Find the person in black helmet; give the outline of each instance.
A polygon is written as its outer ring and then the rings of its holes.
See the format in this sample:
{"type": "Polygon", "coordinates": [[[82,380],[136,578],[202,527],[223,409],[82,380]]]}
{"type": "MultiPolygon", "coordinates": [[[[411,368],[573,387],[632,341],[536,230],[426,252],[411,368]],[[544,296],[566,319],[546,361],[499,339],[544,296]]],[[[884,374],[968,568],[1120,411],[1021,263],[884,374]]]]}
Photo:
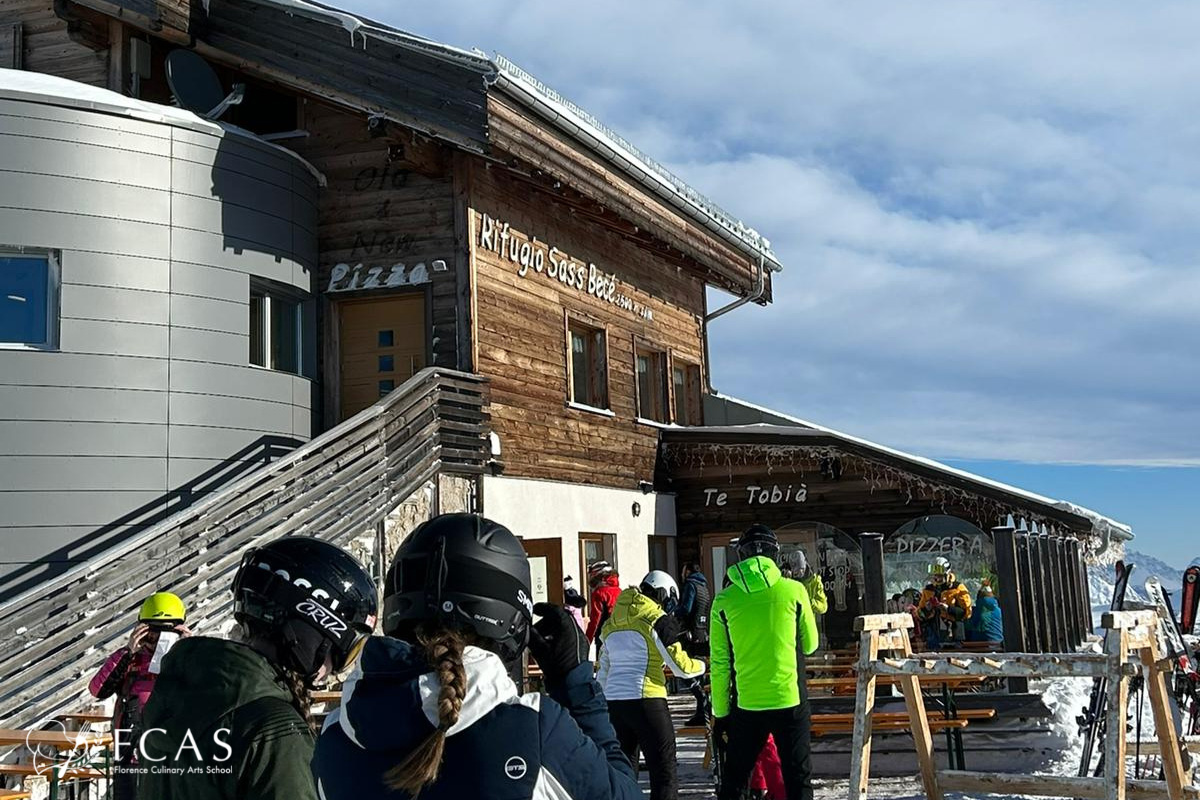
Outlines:
{"type": "Polygon", "coordinates": [[[810,714],[805,683],[805,656],[815,651],[818,642],[816,622],[805,585],[782,576],[778,563],[780,547],[776,534],[764,525],[754,524],[739,538],[737,548],[741,560],[726,569],[731,584],[712,601],[710,631],[713,734],[724,754],[718,799],[733,800],[741,796],[769,733],[779,749],[788,800],[813,800],[809,746],[810,714]]]}
{"type": "Polygon", "coordinates": [[[631,800],[642,797],[631,766],[622,754],[608,718],[605,699],[593,677],[585,634],[564,609],[548,604],[531,605],[530,567],[520,542],[506,527],[474,514],[446,514],[420,525],[398,550],[385,579],[383,637],[371,638],[344,688],[341,706],[328,717],[316,747],[313,770],[323,800],[403,800],[417,796],[424,800],[559,798],[563,800],[631,800]],[[527,647],[542,669],[549,696],[520,694],[509,675],[527,647]]]}
{"type": "Polygon", "coordinates": [[[306,536],[281,538],[246,553],[233,581],[234,614],[242,629],[241,642],[195,636],[179,641],[163,660],[156,687],[144,711],[143,761],[156,767],[141,777],[138,796],[144,800],[243,800],[249,799],[316,800],[318,793],[309,767],[315,742],[307,692],[315,682],[332,673],[343,671],[353,662],[376,623],[379,601],[373,580],[352,555],[335,545],[306,536]]]}

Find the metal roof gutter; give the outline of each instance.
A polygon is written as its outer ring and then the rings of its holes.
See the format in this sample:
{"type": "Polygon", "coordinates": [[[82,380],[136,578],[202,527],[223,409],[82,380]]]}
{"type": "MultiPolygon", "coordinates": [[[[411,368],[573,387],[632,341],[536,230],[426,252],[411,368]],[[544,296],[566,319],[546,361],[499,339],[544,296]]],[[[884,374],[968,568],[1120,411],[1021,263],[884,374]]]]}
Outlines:
{"type": "Polygon", "coordinates": [[[782,265],[771,250],[769,241],[692,188],[610,129],[498,53],[494,61],[497,71],[494,80],[495,87],[594,152],[725,242],[742,254],[762,264],[766,271],[782,272],[782,265]]]}

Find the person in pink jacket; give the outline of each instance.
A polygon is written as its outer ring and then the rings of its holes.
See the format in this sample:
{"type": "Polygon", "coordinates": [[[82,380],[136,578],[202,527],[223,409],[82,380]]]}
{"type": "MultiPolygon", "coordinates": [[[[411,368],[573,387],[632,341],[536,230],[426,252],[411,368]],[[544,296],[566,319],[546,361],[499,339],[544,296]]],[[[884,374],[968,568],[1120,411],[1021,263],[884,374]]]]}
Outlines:
{"type": "Polygon", "coordinates": [[[111,654],[89,683],[89,692],[100,701],[116,694],[112,724],[114,735],[124,746],[118,748],[113,784],[113,800],[132,800],[136,795],[136,773],[131,769],[136,763],[136,744],[141,734],[141,713],[152,692],[157,674],[157,663],[165,653],[167,640],[163,642],[163,653],[158,653],[163,633],[169,633],[177,637],[188,637],[192,632],[185,626],[186,608],[178,596],[167,592],[158,592],[146,599],[140,609],[138,621],[130,635],[128,643],[111,654]]]}

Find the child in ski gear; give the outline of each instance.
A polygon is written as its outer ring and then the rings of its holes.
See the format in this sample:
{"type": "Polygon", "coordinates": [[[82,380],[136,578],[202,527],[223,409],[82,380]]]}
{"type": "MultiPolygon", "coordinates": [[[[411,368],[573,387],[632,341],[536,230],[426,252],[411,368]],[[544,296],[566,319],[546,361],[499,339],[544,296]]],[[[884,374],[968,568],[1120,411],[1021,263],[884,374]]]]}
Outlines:
{"type": "Polygon", "coordinates": [[[573,578],[570,576],[564,577],[564,605],[568,613],[575,619],[581,630],[586,631],[586,625],[581,610],[587,605],[587,601],[578,591],[575,587],[573,578]]]}
{"type": "Polygon", "coordinates": [[[697,678],[705,671],[704,662],[689,657],[679,639],[681,634],[676,618],[667,612],[678,600],[678,587],[667,573],[655,570],[645,576],[639,586],[626,589],[619,596],[613,611],[601,634],[604,643],[597,678],[608,701],[609,714],[622,750],[635,765],[639,748],[646,757],[650,778],[651,800],[674,800],[678,793],[676,766],[676,737],[668,705],[664,666],[669,667],[674,675],[681,678],[697,678]]]}
{"type": "Polygon", "coordinates": [[[963,640],[962,625],[971,616],[972,608],[970,595],[966,588],[951,571],[949,560],[939,555],[929,566],[928,570],[931,578],[921,595],[918,608],[927,647],[934,651],[946,643],[963,640]]]}
{"type": "Polygon", "coordinates": [[[792,800],[810,800],[813,796],[809,750],[810,714],[804,682],[804,656],[815,651],[818,641],[816,622],[806,588],[800,582],[783,578],[776,562],[780,550],[777,537],[768,527],[755,524],[738,539],[738,555],[743,559],[726,570],[732,584],[714,599],[710,632],[712,655],[711,669],[714,737],[725,748],[725,757],[719,799],[732,800],[741,794],[769,733],[779,748],[788,797],[792,800]]]}
{"type": "Polygon", "coordinates": [[[132,768],[138,761],[135,747],[129,744],[137,742],[143,731],[142,712],[154,688],[158,670],[150,670],[162,633],[169,632],[188,637],[191,632],[185,625],[186,609],[181,599],[170,592],[158,592],[147,598],[139,609],[138,621],[131,633],[128,644],[113,652],[91,680],[89,690],[94,697],[103,700],[116,694],[112,723],[113,731],[121,731],[120,740],[126,745],[117,752],[117,768],[114,772],[113,791],[114,800],[132,800],[136,795],[137,775],[132,768]]]}
{"type": "Polygon", "coordinates": [[[596,641],[601,628],[611,613],[620,592],[619,575],[607,561],[598,561],[588,567],[588,581],[591,592],[589,604],[588,624],[586,634],[589,641],[596,641]]]}
{"type": "Polygon", "coordinates": [[[816,615],[825,615],[828,610],[828,600],[825,592],[823,580],[820,573],[812,569],[803,550],[797,550],[792,556],[792,573],[789,577],[802,583],[807,591],[811,608],[816,615]]]}
{"type": "Polygon", "coordinates": [[[991,586],[985,582],[981,587],[976,596],[976,600],[971,615],[966,624],[967,636],[967,641],[1003,642],[1003,626],[1001,609],[991,586]]]}
{"type": "Polygon", "coordinates": [[[341,706],[328,717],[319,738],[312,767],[323,800],[427,800],[557,798],[564,800],[633,800],[642,796],[609,722],[604,695],[593,678],[586,637],[564,609],[543,602],[532,606],[529,563],[519,540],[504,526],[474,514],[445,514],[421,524],[400,546],[385,578],[383,636],[368,639],[361,661],[345,684],[341,706]],[[549,695],[520,694],[510,675],[527,647],[541,668],[549,695]]]}
{"type": "MultiPolygon", "coordinates": [[[[683,578],[680,601],[675,610],[675,615],[680,621],[683,631],[681,642],[689,656],[700,659],[709,657],[709,618],[711,607],[711,593],[706,579],[699,564],[693,562],[684,565],[682,572],[683,578]]],[[[707,725],[708,696],[704,689],[705,677],[701,676],[688,683],[688,689],[697,700],[696,712],[684,724],[691,726],[707,725]]]]}
{"type": "Polygon", "coordinates": [[[318,799],[310,767],[315,742],[308,693],[315,681],[348,668],[357,657],[374,626],[378,612],[377,590],[369,575],[350,553],[328,542],[304,536],[288,536],[249,550],[233,580],[234,616],[242,628],[241,642],[196,636],[179,643],[165,659],[156,690],[146,708],[145,724],[157,734],[146,738],[146,756],[181,769],[182,774],[161,770],[142,777],[139,796],[144,800],[241,800],[245,798],[318,799]]]}

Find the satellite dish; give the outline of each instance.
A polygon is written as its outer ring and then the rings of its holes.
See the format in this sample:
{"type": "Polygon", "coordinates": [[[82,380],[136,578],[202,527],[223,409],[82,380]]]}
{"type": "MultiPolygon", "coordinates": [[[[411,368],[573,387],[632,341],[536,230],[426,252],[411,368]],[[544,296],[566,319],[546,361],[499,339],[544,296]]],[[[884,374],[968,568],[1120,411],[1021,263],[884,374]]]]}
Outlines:
{"type": "Polygon", "coordinates": [[[240,104],[244,96],[244,84],[234,84],[233,91],[227,95],[211,66],[193,50],[175,49],[166,58],[166,77],[173,96],[180,106],[210,120],[217,120],[230,106],[240,104]]]}

